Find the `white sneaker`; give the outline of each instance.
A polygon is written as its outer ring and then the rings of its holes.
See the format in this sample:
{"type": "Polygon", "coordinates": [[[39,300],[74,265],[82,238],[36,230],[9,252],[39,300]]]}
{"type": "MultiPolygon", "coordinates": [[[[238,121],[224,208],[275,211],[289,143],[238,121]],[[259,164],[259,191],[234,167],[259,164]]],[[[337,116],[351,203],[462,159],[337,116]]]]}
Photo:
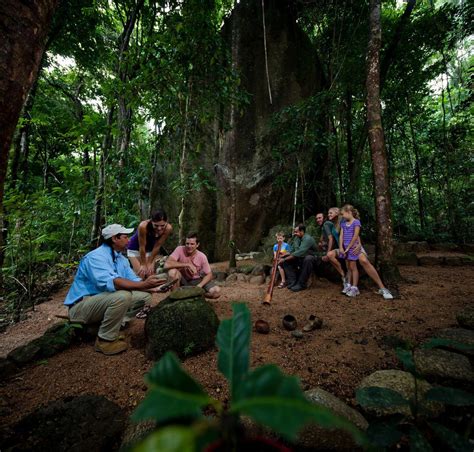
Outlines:
{"type": "Polygon", "coordinates": [[[382,295],[385,300],[391,300],[394,298],[390,291],[386,288],[381,288],[383,289],[379,289],[378,294],[382,295]]]}
{"type": "Polygon", "coordinates": [[[355,297],[361,294],[359,290],[356,286],[352,286],[346,294],[347,296],[351,297],[355,297]]]}
{"type": "Polygon", "coordinates": [[[350,283],[346,282],[343,283],[344,286],[342,290],[342,294],[348,295],[347,294],[348,292],[351,288],[352,287],[350,283]]]}

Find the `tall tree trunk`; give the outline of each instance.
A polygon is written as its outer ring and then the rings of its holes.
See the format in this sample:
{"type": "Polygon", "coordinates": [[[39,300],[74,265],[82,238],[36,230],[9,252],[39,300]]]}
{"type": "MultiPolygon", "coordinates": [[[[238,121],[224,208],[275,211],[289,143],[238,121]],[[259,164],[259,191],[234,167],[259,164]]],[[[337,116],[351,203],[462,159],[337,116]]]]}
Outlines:
{"type": "MultiPolygon", "coordinates": [[[[43,53],[47,35],[53,14],[58,5],[58,0],[31,0],[27,2],[19,2],[15,0],[1,0],[0,5],[0,40],[1,44],[0,59],[0,230],[3,231],[4,225],[3,202],[5,182],[8,165],[8,158],[14,132],[27,95],[36,78],[43,53]]],[[[4,249],[3,234],[0,234],[0,269],[3,267],[4,257],[4,249]]],[[[0,291],[3,291],[3,272],[0,271],[0,291]]]]}
{"type": "Polygon", "coordinates": [[[382,123],[380,95],[380,60],[381,38],[381,0],[370,0],[369,23],[370,28],[367,55],[367,75],[366,82],[367,98],[366,102],[369,144],[371,152],[374,178],[376,223],[377,227],[377,265],[386,284],[396,283],[400,277],[394,254],[391,209],[391,200],[389,183],[388,164],[382,123]]]}
{"type": "MultiPolygon", "coordinates": [[[[404,32],[410,21],[410,18],[416,4],[416,0],[407,0],[405,9],[397,24],[395,31],[382,59],[380,73],[380,91],[382,90],[391,66],[395,60],[398,49],[403,39],[404,32]]],[[[355,196],[358,191],[358,183],[360,168],[368,135],[368,121],[366,118],[357,145],[353,150],[353,161],[352,170],[349,175],[349,187],[348,191],[351,196],[355,196]]]]}
{"type": "Polygon", "coordinates": [[[103,224],[103,202],[105,194],[106,172],[106,166],[113,139],[112,131],[115,109],[114,105],[108,109],[107,121],[105,134],[103,138],[99,160],[99,170],[98,181],[94,205],[94,215],[90,241],[91,243],[91,248],[95,248],[98,244],[100,236],[100,232],[103,224]]]}

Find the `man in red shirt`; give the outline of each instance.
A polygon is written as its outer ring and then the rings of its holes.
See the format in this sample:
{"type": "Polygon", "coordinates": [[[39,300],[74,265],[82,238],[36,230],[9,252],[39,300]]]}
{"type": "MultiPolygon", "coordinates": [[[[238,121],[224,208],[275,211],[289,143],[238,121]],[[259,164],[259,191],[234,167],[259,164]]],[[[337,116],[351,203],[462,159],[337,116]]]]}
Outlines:
{"type": "Polygon", "coordinates": [[[194,233],[191,233],[186,236],[185,246],[178,246],[168,258],[165,264],[165,270],[168,270],[168,275],[171,280],[177,279],[179,280],[175,287],[184,286],[195,286],[203,288],[206,292],[205,297],[215,299],[220,297],[221,292],[220,287],[216,286],[212,281],[214,277],[207,258],[205,254],[198,250],[199,244],[198,236],[194,233]]]}

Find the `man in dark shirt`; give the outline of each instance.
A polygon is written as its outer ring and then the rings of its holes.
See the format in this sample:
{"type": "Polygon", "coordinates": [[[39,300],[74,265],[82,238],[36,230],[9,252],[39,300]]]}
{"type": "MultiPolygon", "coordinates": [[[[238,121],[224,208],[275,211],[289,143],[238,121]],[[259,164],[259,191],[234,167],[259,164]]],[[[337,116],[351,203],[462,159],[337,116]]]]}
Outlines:
{"type": "Polygon", "coordinates": [[[287,279],[287,287],[294,292],[297,292],[306,289],[308,280],[313,270],[317,259],[316,255],[318,248],[314,238],[305,233],[306,228],[303,224],[299,224],[294,231],[293,251],[289,254],[284,256],[280,259],[280,263],[285,272],[287,279]]]}

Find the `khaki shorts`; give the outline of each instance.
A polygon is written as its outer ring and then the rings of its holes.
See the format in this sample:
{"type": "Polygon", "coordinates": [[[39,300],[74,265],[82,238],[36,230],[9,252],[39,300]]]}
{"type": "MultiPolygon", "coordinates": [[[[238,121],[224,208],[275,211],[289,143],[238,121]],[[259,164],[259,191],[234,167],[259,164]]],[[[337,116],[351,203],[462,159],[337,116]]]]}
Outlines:
{"type": "MultiPolygon", "coordinates": [[[[184,287],[187,286],[196,286],[202,282],[203,278],[195,279],[191,280],[187,280],[183,277],[181,277],[181,280],[180,285],[184,287]]],[[[207,294],[215,285],[213,281],[208,282],[203,288],[207,294]]]]}

